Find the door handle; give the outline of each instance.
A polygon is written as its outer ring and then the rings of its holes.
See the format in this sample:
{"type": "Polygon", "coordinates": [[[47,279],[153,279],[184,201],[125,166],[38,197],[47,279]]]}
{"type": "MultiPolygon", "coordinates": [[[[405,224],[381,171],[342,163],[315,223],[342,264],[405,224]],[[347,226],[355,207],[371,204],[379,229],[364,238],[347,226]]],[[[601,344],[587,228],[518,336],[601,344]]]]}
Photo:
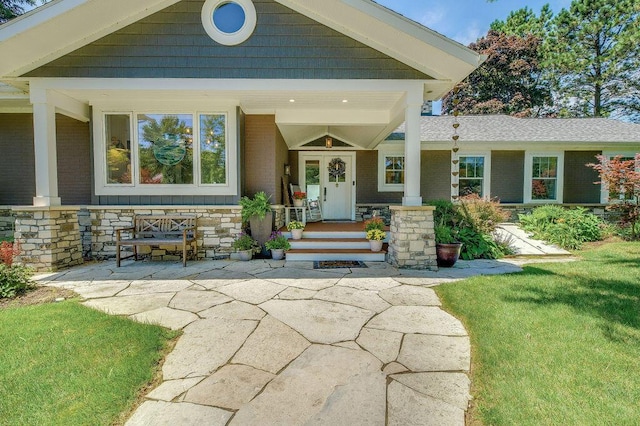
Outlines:
{"type": "Polygon", "coordinates": [[[326,202],[327,200],[326,195],[327,197],[327,189],[328,188],[324,187],[324,200],[322,201],[326,202]]]}

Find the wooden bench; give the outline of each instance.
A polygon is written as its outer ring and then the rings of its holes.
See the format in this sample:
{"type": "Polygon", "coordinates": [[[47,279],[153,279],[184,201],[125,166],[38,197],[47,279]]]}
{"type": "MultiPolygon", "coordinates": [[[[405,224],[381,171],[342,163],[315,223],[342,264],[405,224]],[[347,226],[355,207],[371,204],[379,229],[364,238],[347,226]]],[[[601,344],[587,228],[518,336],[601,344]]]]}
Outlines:
{"type": "Polygon", "coordinates": [[[134,226],[126,228],[116,229],[116,253],[117,267],[120,267],[121,260],[133,257],[138,260],[137,246],[148,246],[171,245],[182,246],[183,255],[182,253],[183,266],[186,267],[187,247],[191,247],[194,258],[197,251],[197,228],[196,217],[192,216],[172,215],[142,215],[134,217],[134,226]],[[121,257],[121,246],[133,246],[133,254],[125,257],[121,257]],[[128,237],[123,238],[123,233],[128,233],[128,237]]]}

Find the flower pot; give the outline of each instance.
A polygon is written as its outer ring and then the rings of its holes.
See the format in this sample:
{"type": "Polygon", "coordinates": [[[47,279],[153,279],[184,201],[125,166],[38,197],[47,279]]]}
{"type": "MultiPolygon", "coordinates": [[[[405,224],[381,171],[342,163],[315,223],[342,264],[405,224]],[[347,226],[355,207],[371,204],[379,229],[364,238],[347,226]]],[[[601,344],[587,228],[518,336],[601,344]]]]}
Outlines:
{"type": "Polygon", "coordinates": [[[251,260],[253,255],[253,251],[251,250],[241,250],[237,252],[238,254],[238,259],[242,261],[247,261],[251,260]]]}
{"type": "Polygon", "coordinates": [[[303,229],[292,229],[291,231],[292,239],[297,240],[302,239],[303,229]]]}
{"type": "Polygon", "coordinates": [[[260,219],[259,216],[251,216],[249,224],[250,222],[251,235],[260,245],[262,249],[263,254],[268,254],[264,248],[265,243],[269,238],[271,234],[273,227],[273,212],[268,212],[263,219],[260,219]]]}
{"type": "Polygon", "coordinates": [[[282,260],[284,257],[284,249],[271,249],[271,253],[273,261],[274,260],[282,260]]]}
{"type": "Polygon", "coordinates": [[[459,257],[461,251],[462,243],[442,244],[438,243],[440,244],[436,244],[437,264],[440,267],[451,267],[455,264],[459,257]]]}
{"type": "Polygon", "coordinates": [[[369,240],[371,252],[377,252],[381,251],[383,245],[383,241],[381,240],[369,240]]]}
{"type": "Polygon", "coordinates": [[[296,207],[303,207],[304,205],[304,199],[294,199],[293,201],[293,205],[296,207]]]}

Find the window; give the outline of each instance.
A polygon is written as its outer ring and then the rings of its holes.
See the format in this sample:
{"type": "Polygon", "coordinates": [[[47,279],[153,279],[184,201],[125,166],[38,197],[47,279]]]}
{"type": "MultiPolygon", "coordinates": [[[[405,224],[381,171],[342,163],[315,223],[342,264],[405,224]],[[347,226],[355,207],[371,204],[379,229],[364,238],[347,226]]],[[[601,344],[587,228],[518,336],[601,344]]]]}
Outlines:
{"type": "Polygon", "coordinates": [[[105,116],[106,148],[106,159],[107,183],[112,184],[132,184],[131,163],[131,135],[130,116],[127,114],[115,114],[105,116]]]}
{"type": "MultiPolygon", "coordinates": [[[[615,202],[615,200],[629,200],[633,199],[633,194],[627,194],[624,188],[620,188],[617,190],[611,190],[608,185],[603,183],[601,188],[601,203],[605,204],[611,202],[615,202]]],[[[603,155],[609,160],[619,157],[620,161],[630,161],[635,160],[636,152],[603,152],[603,155]]],[[[640,164],[635,164],[635,170],[640,172],[640,164]]]]}
{"type": "Polygon", "coordinates": [[[562,202],[562,190],[564,153],[550,154],[551,153],[536,154],[526,153],[525,176],[527,180],[525,183],[525,202],[562,202]]]}
{"type": "Polygon", "coordinates": [[[201,11],[201,19],[203,27],[208,35],[215,41],[223,45],[231,46],[240,44],[248,39],[254,31],[257,19],[255,8],[251,0],[206,0],[201,11]]]}
{"type": "Polygon", "coordinates": [[[98,110],[99,118],[95,120],[96,132],[102,125],[104,138],[96,150],[96,186],[96,195],[237,195],[237,168],[229,166],[236,163],[236,143],[228,143],[235,140],[235,116],[227,113],[162,113],[135,111],[124,113],[103,113],[98,110]],[[135,117],[135,128],[131,123],[135,117]]]}
{"type": "Polygon", "coordinates": [[[483,185],[484,187],[484,168],[485,158],[482,156],[459,156],[459,195],[462,196],[473,194],[477,194],[481,197],[485,195],[483,185]]]}
{"type": "Polygon", "coordinates": [[[402,147],[384,147],[382,151],[378,151],[378,191],[383,192],[400,192],[404,190],[405,174],[405,159],[402,147]]]}

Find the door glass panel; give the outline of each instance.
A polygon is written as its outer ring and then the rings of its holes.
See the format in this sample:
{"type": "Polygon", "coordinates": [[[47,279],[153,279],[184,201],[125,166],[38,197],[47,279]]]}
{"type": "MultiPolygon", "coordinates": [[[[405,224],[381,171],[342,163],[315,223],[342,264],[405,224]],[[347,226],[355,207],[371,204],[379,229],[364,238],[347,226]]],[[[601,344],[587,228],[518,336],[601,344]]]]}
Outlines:
{"type": "Polygon", "coordinates": [[[320,160],[305,160],[305,186],[307,194],[307,199],[312,200],[319,199],[320,193],[320,160]]]}
{"type": "Polygon", "coordinates": [[[126,114],[109,114],[105,116],[105,125],[107,148],[106,156],[107,158],[107,184],[132,184],[131,161],[130,115],[126,114]]]}

